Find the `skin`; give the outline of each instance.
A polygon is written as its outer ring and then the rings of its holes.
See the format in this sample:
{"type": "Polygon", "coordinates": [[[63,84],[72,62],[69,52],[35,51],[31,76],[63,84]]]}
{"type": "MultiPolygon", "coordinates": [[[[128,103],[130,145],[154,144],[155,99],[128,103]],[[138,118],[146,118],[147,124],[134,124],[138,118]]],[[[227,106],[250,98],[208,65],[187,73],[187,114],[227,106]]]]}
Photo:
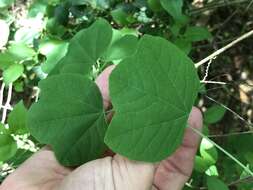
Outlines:
{"type": "MultiPolygon", "coordinates": [[[[36,153],[19,167],[16,171],[7,177],[7,178],[0,187],[0,190],[85,190],[168,190],[178,190],[182,189],[185,183],[189,178],[192,172],[194,159],[199,143],[200,137],[187,127],[182,144],[173,155],[161,162],[155,164],[133,161],[118,155],[109,156],[89,162],[75,169],[72,169],[61,166],[57,161],[53,153],[49,148],[45,148],[36,153]]],[[[110,101],[108,87],[108,79],[110,74],[114,67],[110,66],[96,80],[103,96],[105,109],[110,107],[110,101]]],[[[202,128],[202,115],[198,108],[193,107],[188,120],[189,125],[199,130],[202,128]]]]}

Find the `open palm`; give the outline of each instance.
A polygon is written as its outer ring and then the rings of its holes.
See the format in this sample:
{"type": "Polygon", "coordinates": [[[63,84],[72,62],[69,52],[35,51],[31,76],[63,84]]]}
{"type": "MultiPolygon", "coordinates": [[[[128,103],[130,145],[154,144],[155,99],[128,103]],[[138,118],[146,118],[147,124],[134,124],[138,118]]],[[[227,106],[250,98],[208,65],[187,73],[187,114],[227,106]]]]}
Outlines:
{"type": "MultiPolygon", "coordinates": [[[[0,187],[0,190],[92,190],[148,190],[152,189],[165,190],[180,190],[191,174],[193,168],[194,158],[199,142],[199,138],[189,127],[185,132],[184,139],[181,145],[174,154],[162,162],[155,164],[132,161],[119,155],[109,156],[89,162],[75,169],[72,169],[61,166],[57,161],[53,153],[50,149],[45,148],[36,153],[7,178],[0,187]]],[[[97,82],[103,96],[105,109],[109,107],[110,103],[108,88],[108,78],[113,68],[114,67],[109,67],[98,77],[97,82]]],[[[202,124],[202,116],[200,112],[197,108],[193,108],[190,115],[188,122],[191,127],[201,130],[202,124]]]]}

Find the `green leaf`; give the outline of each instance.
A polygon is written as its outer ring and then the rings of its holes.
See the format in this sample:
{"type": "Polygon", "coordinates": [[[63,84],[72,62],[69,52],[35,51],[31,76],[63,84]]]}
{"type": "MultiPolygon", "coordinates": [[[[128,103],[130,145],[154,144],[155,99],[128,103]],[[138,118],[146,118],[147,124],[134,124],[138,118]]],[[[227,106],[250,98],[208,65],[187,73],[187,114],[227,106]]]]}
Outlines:
{"type": "Polygon", "coordinates": [[[205,160],[211,165],[215,164],[218,158],[218,153],[216,147],[207,140],[206,139],[202,139],[200,146],[200,153],[201,157],[205,160]]]}
{"type": "Polygon", "coordinates": [[[199,86],[199,81],[197,73],[193,63],[188,57],[175,46],[162,38],[145,35],[140,41],[135,55],[124,60],[120,63],[112,73],[110,77],[110,96],[116,113],[111,122],[106,134],[105,141],[108,146],[114,151],[135,160],[140,160],[153,162],[162,160],[174,152],[181,142],[184,131],[187,124],[187,120],[195,100],[199,86]]]}
{"type": "Polygon", "coordinates": [[[21,43],[14,43],[10,45],[8,49],[8,53],[9,53],[13,56],[14,56],[16,60],[20,60],[21,61],[29,59],[32,59],[36,54],[36,52],[31,48],[26,45],[27,44],[21,43]]]}
{"type": "Polygon", "coordinates": [[[205,172],[209,167],[210,165],[205,159],[200,156],[195,156],[194,165],[194,170],[195,170],[201,173],[205,172]]]}
{"type": "Polygon", "coordinates": [[[62,69],[64,73],[75,73],[77,72],[83,74],[89,74],[93,66],[97,61],[105,52],[109,46],[112,38],[112,29],[110,25],[105,19],[100,19],[93,24],[93,25],[88,28],[81,31],[71,39],[69,46],[68,51],[66,55],[58,64],[60,64],[55,68],[57,69],[51,72],[55,73],[59,73],[62,69]]]}
{"type": "Polygon", "coordinates": [[[180,19],[181,15],[182,17],[182,12],[183,0],[160,0],[161,2],[162,7],[175,19],[180,19]]]}
{"type": "Polygon", "coordinates": [[[8,124],[10,128],[9,129],[12,134],[24,134],[28,132],[26,126],[27,114],[27,110],[23,103],[23,101],[21,101],[17,104],[16,104],[12,112],[9,114],[8,119],[8,124]]]}
{"type": "Polygon", "coordinates": [[[162,10],[162,9],[161,5],[160,0],[148,0],[147,3],[148,1],[148,5],[151,10],[155,12],[158,12],[162,10]]]}
{"type": "Polygon", "coordinates": [[[192,46],[191,42],[190,42],[187,40],[179,38],[177,38],[174,42],[174,44],[184,52],[186,53],[184,54],[189,54],[191,50],[192,46]]]}
{"type": "Polygon", "coordinates": [[[214,165],[212,165],[205,171],[206,175],[213,176],[219,176],[219,174],[216,166],[214,165]]]}
{"type": "Polygon", "coordinates": [[[208,124],[211,124],[219,122],[223,117],[226,111],[227,110],[223,107],[219,105],[213,105],[212,107],[208,108],[206,112],[204,112],[204,122],[208,124]]]}
{"type": "Polygon", "coordinates": [[[195,27],[189,27],[187,28],[185,33],[184,35],[186,39],[193,42],[198,41],[199,41],[211,38],[212,37],[211,33],[207,30],[208,29],[203,27],[199,27],[193,26],[195,27]]]}
{"type": "Polygon", "coordinates": [[[5,161],[9,159],[14,156],[17,150],[17,145],[15,141],[12,137],[13,136],[11,136],[7,134],[0,134],[0,161],[5,161]]]}
{"type": "Polygon", "coordinates": [[[111,61],[116,60],[123,59],[134,54],[135,53],[138,41],[138,38],[135,36],[131,35],[127,35],[112,43],[105,55],[105,60],[107,61],[111,61]]]}
{"type": "Polygon", "coordinates": [[[0,135],[3,134],[9,134],[9,130],[6,128],[4,124],[0,123],[0,135]]]}
{"type": "Polygon", "coordinates": [[[68,166],[76,166],[97,158],[102,154],[105,149],[105,146],[103,140],[106,128],[105,117],[104,117],[102,97],[98,88],[94,82],[83,76],[78,74],[61,74],[59,75],[52,76],[40,82],[39,86],[41,90],[40,99],[37,103],[33,104],[28,113],[28,127],[32,135],[42,143],[48,144],[52,146],[57,158],[61,164],[68,166]]]}
{"type": "Polygon", "coordinates": [[[6,21],[0,19],[0,29],[1,27],[0,34],[0,49],[2,48],[7,44],[10,32],[9,27],[9,26],[6,22],[6,21]]]}
{"type": "Polygon", "coordinates": [[[128,24],[129,23],[127,18],[128,16],[128,14],[122,9],[124,8],[118,8],[116,9],[115,9],[111,11],[111,15],[116,23],[120,25],[124,25],[123,26],[128,24]]]}
{"type": "Polygon", "coordinates": [[[23,65],[19,64],[14,64],[12,65],[5,70],[4,69],[3,75],[3,79],[5,84],[8,85],[13,82],[17,80],[23,73],[24,72],[24,68],[23,65]]]}
{"type": "Polygon", "coordinates": [[[35,28],[23,27],[19,29],[18,29],[15,34],[14,36],[15,42],[20,43],[28,44],[32,44],[35,38],[38,38],[40,34],[40,31],[37,29],[35,28]]]}
{"type": "Polygon", "coordinates": [[[19,60],[8,52],[6,51],[2,53],[0,53],[0,69],[3,70],[7,69],[7,68],[16,62],[20,61],[19,60]]]}
{"type": "Polygon", "coordinates": [[[14,0],[0,0],[0,8],[3,8],[8,7],[16,1],[14,0]]]}
{"type": "Polygon", "coordinates": [[[220,180],[216,177],[212,176],[208,177],[207,178],[207,184],[208,190],[229,190],[229,189],[225,183],[220,180]]]}
{"type": "Polygon", "coordinates": [[[68,43],[63,41],[53,40],[48,40],[40,44],[39,51],[39,52],[47,57],[46,61],[43,65],[42,63],[42,70],[47,73],[49,73],[55,66],[65,55],[67,53],[68,43]]]}

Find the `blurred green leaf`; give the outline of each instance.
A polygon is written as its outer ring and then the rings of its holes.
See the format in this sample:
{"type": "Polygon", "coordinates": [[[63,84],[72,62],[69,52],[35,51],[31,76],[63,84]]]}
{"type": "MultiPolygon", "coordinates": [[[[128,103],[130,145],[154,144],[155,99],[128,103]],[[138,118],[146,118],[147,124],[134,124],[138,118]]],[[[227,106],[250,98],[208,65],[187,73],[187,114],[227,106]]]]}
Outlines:
{"type": "Polygon", "coordinates": [[[162,6],[161,5],[160,0],[148,0],[147,3],[148,1],[148,5],[151,10],[155,12],[161,11],[162,10],[162,6]]]}
{"type": "Polygon", "coordinates": [[[5,134],[1,134],[0,137],[0,161],[5,161],[9,159],[14,156],[17,150],[17,145],[15,141],[12,137],[11,135],[5,134]]]}
{"type": "Polygon", "coordinates": [[[191,50],[192,47],[191,42],[182,38],[177,38],[174,42],[175,45],[184,52],[186,53],[184,54],[189,54],[191,50]]]}
{"type": "Polygon", "coordinates": [[[218,158],[218,153],[216,147],[207,140],[206,139],[202,139],[200,146],[200,154],[203,159],[208,163],[211,165],[215,164],[218,158]]]}
{"type": "Polygon", "coordinates": [[[219,174],[216,166],[215,165],[211,165],[205,172],[208,176],[219,176],[219,174]]]}
{"type": "Polygon", "coordinates": [[[10,128],[9,129],[12,134],[24,134],[28,132],[26,126],[27,114],[27,110],[23,103],[23,101],[21,101],[17,104],[16,104],[11,113],[9,114],[8,119],[8,124],[10,128]]]}
{"type": "Polygon", "coordinates": [[[219,105],[213,105],[212,107],[208,108],[206,112],[204,112],[204,122],[207,124],[211,124],[216,123],[222,119],[226,111],[227,110],[223,107],[219,105]]]}
{"type": "Polygon", "coordinates": [[[8,52],[12,55],[18,60],[23,61],[21,60],[32,59],[35,54],[36,56],[36,52],[31,48],[25,44],[23,43],[14,43],[10,45],[8,49],[8,52]]]}
{"type": "Polygon", "coordinates": [[[5,20],[1,20],[0,18],[0,49],[2,48],[7,44],[10,32],[9,27],[9,26],[5,20]]]}
{"type": "Polygon", "coordinates": [[[14,37],[15,42],[17,43],[32,44],[34,39],[39,37],[40,35],[40,31],[38,29],[34,29],[25,27],[21,27],[23,28],[18,29],[15,34],[14,37]]]}
{"type": "Polygon", "coordinates": [[[112,9],[111,14],[115,22],[120,25],[124,25],[123,26],[128,24],[129,23],[127,18],[128,16],[128,15],[122,8],[118,8],[113,10],[112,9]]]}
{"type": "Polygon", "coordinates": [[[14,0],[0,0],[0,8],[3,8],[8,7],[13,3],[16,1],[14,0]]]}
{"type": "Polygon", "coordinates": [[[207,184],[208,190],[229,190],[229,189],[225,183],[220,180],[216,177],[212,176],[208,176],[207,179],[207,184]]]}
{"type": "Polygon", "coordinates": [[[3,80],[6,85],[8,85],[13,82],[17,80],[23,73],[24,69],[23,65],[19,64],[14,64],[12,65],[5,70],[4,69],[3,76],[3,80]]]}
{"type": "Polygon", "coordinates": [[[183,0],[160,0],[161,2],[162,7],[175,19],[178,20],[182,16],[182,12],[183,0]]]}
{"type": "Polygon", "coordinates": [[[55,40],[47,40],[43,42],[42,42],[39,47],[39,52],[44,55],[46,56],[46,61],[43,65],[42,63],[42,69],[45,73],[49,73],[55,66],[65,55],[67,52],[68,47],[68,43],[63,41],[55,40]]]}
{"type": "Polygon", "coordinates": [[[184,35],[184,37],[188,40],[193,42],[198,41],[199,41],[211,38],[212,37],[211,33],[206,29],[208,28],[194,26],[192,27],[187,27],[186,31],[184,35]]]}
{"type": "Polygon", "coordinates": [[[201,173],[205,172],[209,167],[210,165],[205,159],[200,156],[195,156],[194,165],[194,170],[195,170],[201,173]]]}
{"type": "Polygon", "coordinates": [[[3,134],[9,134],[9,130],[6,128],[4,124],[0,123],[0,135],[3,134]]]}
{"type": "Polygon", "coordinates": [[[138,38],[132,35],[127,35],[119,39],[112,43],[105,55],[105,57],[104,55],[106,61],[111,61],[116,60],[123,59],[134,54],[136,51],[137,46],[138,42],[138,38]]]}
{"type": "Polygon", "coordinates": [[[7,69],[10,65],[14,64],[14,63],[19,61],[19,59],[18,59],[11,54],[7,51],[6,51],[2,53],[0,53],[0,69],[3,70],[7,69]]]}

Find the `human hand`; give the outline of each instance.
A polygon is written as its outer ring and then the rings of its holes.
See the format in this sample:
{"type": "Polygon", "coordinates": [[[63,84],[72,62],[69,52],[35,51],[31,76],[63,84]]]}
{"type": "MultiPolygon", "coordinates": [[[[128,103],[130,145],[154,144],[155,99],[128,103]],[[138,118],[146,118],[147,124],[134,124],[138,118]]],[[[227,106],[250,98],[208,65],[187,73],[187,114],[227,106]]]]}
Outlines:
{"type": "MultiPolygon", "coordinates": [[[[200,137],[187,127],[182,144],[173,155],[169,157],[165,160],[159,163],[155,164],[132,161],[119,155],[109,156],[89,162],[75,169],[72,169],[61,166],[57,161],[52,151],[46,148],[43,149],[36,153],[19,167],[16,171],[9,176],[7,178],[0,187],[0,190],[88,190],[92,189],[99,190],[148,190],[152,189],[157,190],[180,190],[189,178],[193,169],[194,157],[198,147],[200,137]]],[[[108,79],[113,67],[108,67],[98,78],[96,81],[102,93],[104,102],[104,107],[108,108],[110,104],[108,85],[108,79]]],[[[193,107],[188,122],[190,126],[200,131],[202,127],[202,117],[201,113],[198,109],[193,107]]]]}

